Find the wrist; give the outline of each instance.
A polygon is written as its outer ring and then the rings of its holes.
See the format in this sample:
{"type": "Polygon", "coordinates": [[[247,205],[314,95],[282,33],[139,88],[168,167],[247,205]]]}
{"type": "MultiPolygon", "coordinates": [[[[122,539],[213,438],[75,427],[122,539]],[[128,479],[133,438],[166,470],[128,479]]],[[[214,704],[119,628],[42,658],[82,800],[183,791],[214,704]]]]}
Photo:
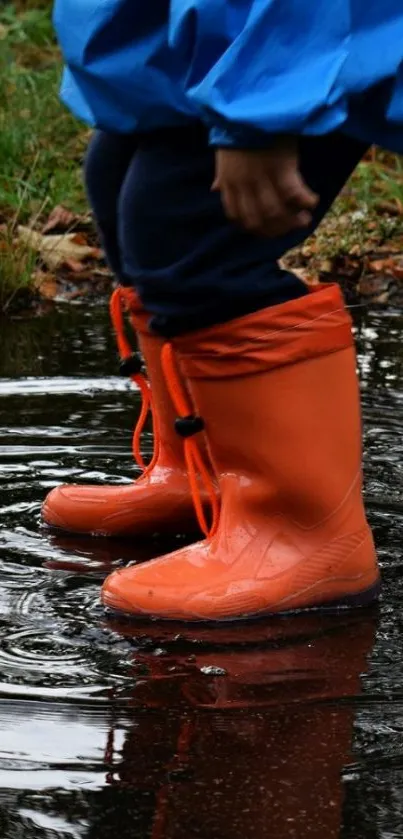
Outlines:
{"type": "Polygon", "coordinates": [[[251,152],[282,148],[287,149],[295,149],[298,144],[298,136],[289,134],[270,134],[241,126],[231,127],[220,127],[216,126],[210,129],[209,138],[210,146],[214,147],[216,150],[239,151],[251,152]]]}

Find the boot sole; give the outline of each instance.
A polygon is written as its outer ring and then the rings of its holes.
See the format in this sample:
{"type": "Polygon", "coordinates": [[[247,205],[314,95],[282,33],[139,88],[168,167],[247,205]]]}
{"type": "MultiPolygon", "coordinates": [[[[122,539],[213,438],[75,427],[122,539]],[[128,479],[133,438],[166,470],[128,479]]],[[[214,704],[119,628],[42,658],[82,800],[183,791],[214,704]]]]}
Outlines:
{"type": "Polygon", "coordinates": [[[199,624],[220,625],[226,623],[232,623],[258,620],[273,617],[283,617],[309,613],[330,614],[353,609],[361,609],[373,604],[378,600],[381,589],[381,582],[380,578],[371,587],[357,594],[350,595],[322,604],[293,609],[253,613],[249,615],[242,616],[226,617],[218,619],[183,619],[137,613],[132,613],[106,605],[107,614],[129,620],[144,621],[159,621],[167,623],[172,622],[188,624],[199,624]]]}

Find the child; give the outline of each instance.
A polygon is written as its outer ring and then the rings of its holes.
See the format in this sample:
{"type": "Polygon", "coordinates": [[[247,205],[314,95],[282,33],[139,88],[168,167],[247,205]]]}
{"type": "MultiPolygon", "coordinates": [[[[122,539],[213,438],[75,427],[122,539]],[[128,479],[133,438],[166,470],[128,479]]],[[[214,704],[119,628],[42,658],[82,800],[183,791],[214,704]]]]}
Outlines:
{"type": "Polygon", "coordinates": [[[279,269],[277,260],[315,228],[371,142],[403,151],[403,12],[396,1],[339,0],[333,4],[272,0],[161,0],[148,6],[131,0],[85,1],[57,0],[56,26],[67,63],[62,97],[75,112],[99,128],[90,146],[86,170],[88,192],[110,261],[122,285],[122,293],[138,331],[152,386],[158,446],[154,460],[141,479],[128,487],[60,487],[44,502],[44,520],[69,530],[137,535],[192,527],[192,502],[207,539],[166,557],[113,573],[103,586],[103,603],[127,613],[190,620],[225,620],[302,608],[365,604],[377,597],[379,578],[375,550],[362,503],[359,404],[351,324],[338,287],[323,286],[310,293],[296,277],[279,269]],[[207,470],[204,430],[213,477],[207,470]],[[208,498],[212,506],[211,525],[206,512],[208,498]]]}

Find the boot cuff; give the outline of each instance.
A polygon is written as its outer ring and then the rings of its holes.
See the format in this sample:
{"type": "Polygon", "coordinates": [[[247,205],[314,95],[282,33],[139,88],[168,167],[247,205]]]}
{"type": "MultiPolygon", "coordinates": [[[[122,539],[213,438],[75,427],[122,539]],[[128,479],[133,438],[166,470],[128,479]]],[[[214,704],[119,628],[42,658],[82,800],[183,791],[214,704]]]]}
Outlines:
{"type": "Polygon", "coordinates": [[[310,294],[283,304],[267,308],[229,322],[174,338],[173,345],[179,353],[184,374],[190,378],[206,378],[210,379],[234,377],[258,373],[342,350],[353,345],[352,321],[346,309],[342,293],[337,284],[327,284],[312,289],[310,294]]]}

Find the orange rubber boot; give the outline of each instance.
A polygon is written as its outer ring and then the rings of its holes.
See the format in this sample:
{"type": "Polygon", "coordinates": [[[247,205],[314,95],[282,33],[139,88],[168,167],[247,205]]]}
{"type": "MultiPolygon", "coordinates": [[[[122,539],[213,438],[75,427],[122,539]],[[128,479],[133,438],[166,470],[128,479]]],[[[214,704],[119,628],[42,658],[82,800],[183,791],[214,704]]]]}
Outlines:
{"type": "MultiPolygon", "coordinates": [[[[199,412],[204,420],[212,457],[219,479],[222,501],[219,523],[206,540],[147,564],[114,572],[103,584],[103,604],[123,612],[184,620],[226,620],[307,608],[363,605],[378,596],[379,575],[372,535],[367,522],[362,501],[361,438],[359,399],[351,323],[338,286],[322,286],[307,296],[174,341],[199,412]]],[[[169,344],[164,350],[170,381],[175,379],[169,344]]],[[[177,402],[178,380],[170,389],[177,402]]]]}
{"type": "MultiPolygon", "coordinates": [[[[146,362],[152,395],[154,434],[156,448],[152,462],[141,477],[130,485],[119,486],[63,485],[52,490],[45,500],[42,510],[43,520],[49,525],[69,532],[119,537],[128,535],[147,536],[157,534],[198,533],[199,529],[195,515],[183,453],[183,444],[174,429],[175,414],[161,368],[161,357],[162,339],[150,333],[147,327],[148,317],[132,291],[128,289],[119,289],[115,294],[122,295],[125,304],[129,309],[131,321],[138,334],[138,342],[146,362]]],[[[115,310],[114,320],[120,352],[130,362],[128,345],[121,333],[123,321],[115,310]]],[[[148,391],[147,382],[139,375],[140,383],[147,398],[148,391]]],[[[133,374],[132,379],[136,382],[138,377],[133,374]]],[[[137,451],[137,460],[141,459],[137,451]]]]}

